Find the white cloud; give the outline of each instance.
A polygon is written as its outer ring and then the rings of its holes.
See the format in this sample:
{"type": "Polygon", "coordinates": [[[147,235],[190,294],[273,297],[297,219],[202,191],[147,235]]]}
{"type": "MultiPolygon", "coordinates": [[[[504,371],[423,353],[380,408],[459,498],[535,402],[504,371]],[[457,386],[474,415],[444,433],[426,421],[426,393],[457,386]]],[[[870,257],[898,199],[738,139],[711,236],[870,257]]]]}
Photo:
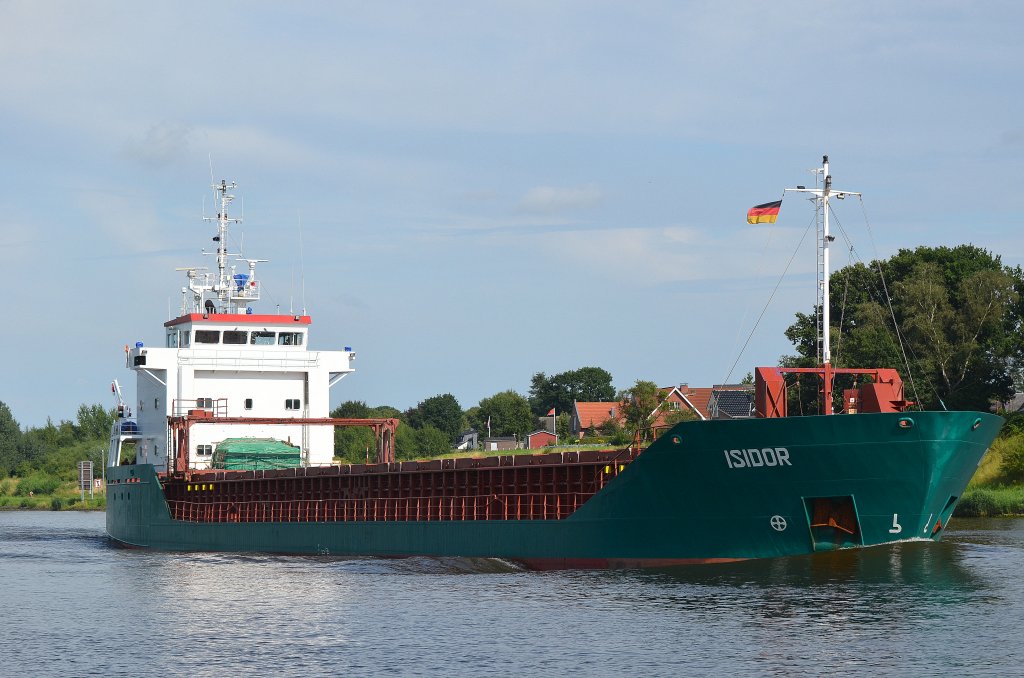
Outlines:
{"type": "Polygon", "coordinates": [[[329,161],[328,156],[323,152],[304,143],[274,132],[270,128],[254,125],[236,124],[220,126],[202,126],[196,129],[194,136],[196,145],[205,144],[212,154],[215,168],[219,159],[230,159],[232,164],[263,166],[282,166],[286,168],[302,168],[307,171],[329,161]]]}
{"type": "Polygon", "coordinates": [[[152,125],[141,138],[127,140],[124,149],[126,155],[144,165],[155,167],[164,166],[186,160],[190,154],[190,143],[194,132],[191,127],[182,123],[163,122],[152,125]]]}
{"type": "Polygon", "coordinates": [[[678,226],[665,227],[662,231],[662,235],[670,241],[680,243],[688,243],[695,242],[700,236],[700,230],[692,227],[678,226]]]}
{"type": "Polygon", "coordinates": [[[530,189],[518,204],[518,209],[525,212],[548,213],[554,213],[586,208],[597,205],[602,197],[601,191],[595,186],[573,187],[562,187],[540,186],[530,189]]]}
{"type": "MultiPolygon", "coordinates": [[[[534,248],[539,252],[553,252],[560,258],[567,257],[583,263],[590,262],[611,270],[634,273],[623,278],[644,285],[672,282],[775,277],[783,272],[778,260],[787,261],[800,239],[801,229],[753,229],[720,230],[692,227],[672,227],[668,228],[625,228],[602,230],[577,230],[534,235],[550,245],[534,248]]],[[[814,272],[813,241],[802,244],[806,254],[802,259],[798,253],[789,274],[814,272]]]]}

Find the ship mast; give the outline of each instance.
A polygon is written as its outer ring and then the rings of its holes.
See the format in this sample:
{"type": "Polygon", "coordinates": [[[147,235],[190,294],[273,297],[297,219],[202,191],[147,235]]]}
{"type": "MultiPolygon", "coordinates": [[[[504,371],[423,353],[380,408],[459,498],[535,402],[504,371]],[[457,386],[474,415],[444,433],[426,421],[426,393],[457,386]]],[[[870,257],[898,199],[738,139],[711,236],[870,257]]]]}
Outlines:
{"type": "Polygon", "coordinates": [[[826,367],[823,394],[826,414],[832,414],[831,399],[832,383],[830,339],[830,245],[835,239],[829,228],[829,202],[830,198],[843,199],[849,195],[861,196],[859,192],[837,190],[833,188],[828,155],[824,155],[821,168],[812,170],[816,175],[816,188],[808,188],[801,186],[785,189],[786,192],[801,192],[811,194],[815,200],[818,225],[817,265],[818,279],[818,305],[821,310],[818,332],[819,359],[822,367],[826,367]]]}
{"type": "MultiPolygon", "coordinates": [[[[268,261],[264,259],[247,259],[228,251],[228,234],[229,224],[242,222],[242,218],[229,216],[228,207],[235,197],[229,191],[237,187],[236,183],[223,180],[218,184],[212,184],[218,206],[216,217],[203,217],[204,221],[217,221],[217,235],[212,238],[216,245],[217,272],[205,272],[206,268],[194,267],[177,269],[187,272],[188,288],[182,288],[183,298],[182,313],[196,312],[211,313],[236,313],[245,312],[247,304],[260,299],[260,286],[255,274],[256,263],[268,261]],[[229,265],[229,256],[247,264],[247,273],[236,273],[236,265],[229,265]]],[[[203,254],[212,254],[204,250],[203,254]]]]}
{"type": "MultiPolygon", "coordinates": [[[[235,182],[229,184],[223,179],[220,184],[216,184],[212,186],[219,202],[219,210],[215,219],[218,225],[218,234],[215,239],[217,243],[217,281],[213,289],[220,303],[218,307],[228,312],[235,311],[231,304],[230,295],[232,288],[232,273],[228,266],[228,223],[241,223],[241,218],[232,218],[228,216],[228,205],[235,199],[228,191],[237,187],[235,182]]],[[[203,217],[207,221],[214,221],[212,217],[203,217]]]]}

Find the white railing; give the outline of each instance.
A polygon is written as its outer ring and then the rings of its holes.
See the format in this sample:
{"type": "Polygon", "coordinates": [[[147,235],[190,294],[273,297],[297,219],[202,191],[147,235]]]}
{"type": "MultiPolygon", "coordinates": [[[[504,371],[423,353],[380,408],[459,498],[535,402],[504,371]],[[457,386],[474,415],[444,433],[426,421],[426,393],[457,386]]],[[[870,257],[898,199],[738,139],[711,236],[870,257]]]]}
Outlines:
{"type": "Polygon", "coordinates": [[[228,413],[228,402],[227,398],[220,398],[216,399],[208,398],[203,398],[199,399],[174,399],[172,403],[172,416],[184,416],[195,410],[201,410],[209,413],[210,417],[226,417],[228,413]]]}
{"type": "Polygon", "coordinates": [[[318,367],[320,363],[319,351],[283,351],[203,349],[196,349],[194,344],[189,353],[178,353],[178,365],[222,367],[271,368],[288,369],[318,367]]]}

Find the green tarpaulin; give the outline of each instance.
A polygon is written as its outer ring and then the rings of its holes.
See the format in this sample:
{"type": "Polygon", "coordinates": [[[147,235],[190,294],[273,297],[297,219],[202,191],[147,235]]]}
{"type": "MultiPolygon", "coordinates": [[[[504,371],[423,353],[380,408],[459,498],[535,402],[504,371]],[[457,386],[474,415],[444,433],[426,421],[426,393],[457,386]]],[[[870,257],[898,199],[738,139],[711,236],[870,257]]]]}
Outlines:
{"type": "Polygon", "coordinates": [[[282,441],[271,439],[243,438],[230,438],[217,444],[213,457],[213,468],[227,470],[261,470],[291,468],[301,466],[301,456],[299,448],[290,445],[282,441]]]}

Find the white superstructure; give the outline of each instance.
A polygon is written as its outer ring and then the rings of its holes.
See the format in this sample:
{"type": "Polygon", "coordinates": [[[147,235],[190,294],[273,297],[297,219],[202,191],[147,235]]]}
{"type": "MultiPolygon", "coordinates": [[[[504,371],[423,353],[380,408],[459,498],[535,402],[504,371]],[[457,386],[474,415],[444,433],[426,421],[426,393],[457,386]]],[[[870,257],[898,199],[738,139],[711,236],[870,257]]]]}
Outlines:
{"type": "Polygon", "coordinates": [[[127,367],[136,372],[136,403],[126,405],[112,435],[110,463],[117,464],[121,442],[135,441],[137,463],[150,463],[166,471],[170,444],[168,417],[188,415],[212,418],[210,423],[194,426],[189,438],[188,467],[209,469],[217,444],[227,438],[273,438],[300,447],[304,465],[330,464],[333,456],[333,430],[331,426],[303,424],[289,425],[271,424],[217,425],[217,417],[270,418],[320,418],[329,416],[329,388],[351,371],[355,355],[348,347],[341,351],[309,351],[309,315],[255,314],[249,304],[260,299],[260,285],[256,277],[256,264],[264,260],[244,259],[228,250],[228,226],[241,220],[227,216],[235,185],[222,182],[213,186],[219,205],[215,238],[217,270],[209,273],[202,268],[187,268],[181,315],[164,323],[163,345],[125,347],[127,367]],[[238,274],[231,260],[244,262],[245,273],[238,274]]]}

